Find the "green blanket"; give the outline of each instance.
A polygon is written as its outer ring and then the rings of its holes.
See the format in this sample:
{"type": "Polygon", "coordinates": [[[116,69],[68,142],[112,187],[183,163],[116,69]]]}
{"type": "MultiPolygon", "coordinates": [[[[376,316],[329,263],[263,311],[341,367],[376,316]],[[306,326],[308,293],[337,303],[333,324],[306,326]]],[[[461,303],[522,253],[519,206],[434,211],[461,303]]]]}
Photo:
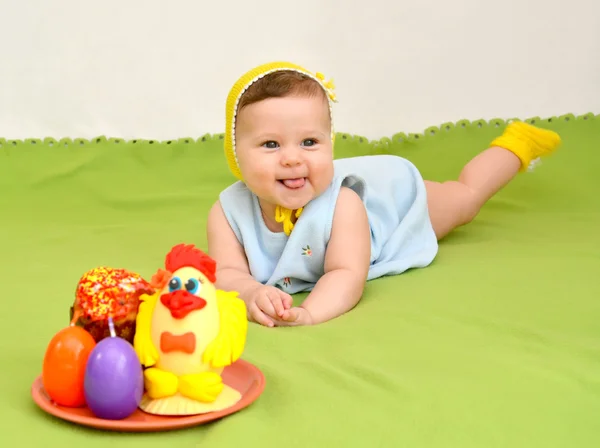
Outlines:
{"type": "MultiPolygon", "coordinates": [[[[161,264],[170,246],[183,241],[205,247],[206,214],[221,189],[234,182],[226,167],[220,135],[166,142],[95,139],[0,141],[1,285],[5,287],[0,316],[0,417],[2,446],[125,447],[369,447],[600,447],[600,116],[567,116],[535,122],[560,133],[565,144],[531,173],[521,175],[486,206],[474,223],[453,233],[441,245],[439,255],[430,267],[370,282],[360,305],[346,316],[316,327],[268,329],[251,324],[245,358],[262,369],[268,382],[263,395],[248,409],[212,424],[174,432],[147,434],[124,434],[95,431],[57,420],[39,411],[30,398],[30,385],[39,373],[46,345],[55,332],[66,325],[76,283],[83,272],[97,265],[123,266],[149,277],[161,264]]],[[[376,142],[340,133],[336,145],[336,157],[388,152],[401,155],[416,163],[427,179],[444,180],[456,177],[466,161],[484,148],[506,126],[502,119],[441,125],[418,135],[399,134],[376,142]]]]}

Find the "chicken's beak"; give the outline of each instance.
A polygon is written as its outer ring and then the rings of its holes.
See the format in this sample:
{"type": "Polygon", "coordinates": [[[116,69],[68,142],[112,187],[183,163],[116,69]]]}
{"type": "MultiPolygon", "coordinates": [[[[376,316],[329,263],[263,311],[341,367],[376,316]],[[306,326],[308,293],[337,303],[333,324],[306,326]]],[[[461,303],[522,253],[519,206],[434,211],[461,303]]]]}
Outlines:
{"type": "Polygon", "coordinates": [[[195,310],[200,310],[205,307],[207,302],[203,299],[184,290],[179,290],[161,295],[161,303],[170,310],[172,317],[176,319],[183,319],[191,312],[195,310]]]}

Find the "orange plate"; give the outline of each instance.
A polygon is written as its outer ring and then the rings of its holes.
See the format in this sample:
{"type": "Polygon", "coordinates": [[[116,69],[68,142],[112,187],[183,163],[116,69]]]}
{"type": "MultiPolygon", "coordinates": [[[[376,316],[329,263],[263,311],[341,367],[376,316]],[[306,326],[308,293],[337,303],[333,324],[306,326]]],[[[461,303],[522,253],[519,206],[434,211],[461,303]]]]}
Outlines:
{"type": "Polygon", "coordinates": [[[62,407],[52,402],[44,390],[41,375],[33,382],[31,393],[34,401],[44,411],[56,417],[82,425],[101,429],[131,432],[151,432],[185,428],[202,424],[230,415],[250,405],[261,395],[265,386],[265,378],[261,371],[254,365],[244,360],[239,360],[232,365],[226,368],[223,373],[223,379],[225,383],[239,391],[242,395],[241,400],[232,407],[216,412],[189,416],[177,417],[151,415],[138,409],[128,418],[121,420],[108,420],[97,418],[87,407],[79,408],[62,407]]]}

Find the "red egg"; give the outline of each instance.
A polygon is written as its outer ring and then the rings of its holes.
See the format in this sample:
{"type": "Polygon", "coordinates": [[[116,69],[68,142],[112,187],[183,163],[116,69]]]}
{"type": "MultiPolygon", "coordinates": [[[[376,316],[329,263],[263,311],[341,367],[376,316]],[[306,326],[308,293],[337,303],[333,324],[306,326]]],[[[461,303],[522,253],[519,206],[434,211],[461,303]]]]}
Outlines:
{"type": "Polygon", "coordinates": [[[89,332],[78,326],[69,326],[57,332],[48,345],[43,362],[42,378],[45,391],[56,404],[68,407],[81,407],[85,405],[84,381],[86,366],[89,356],[96,344],[94,339],[89,332]]]}

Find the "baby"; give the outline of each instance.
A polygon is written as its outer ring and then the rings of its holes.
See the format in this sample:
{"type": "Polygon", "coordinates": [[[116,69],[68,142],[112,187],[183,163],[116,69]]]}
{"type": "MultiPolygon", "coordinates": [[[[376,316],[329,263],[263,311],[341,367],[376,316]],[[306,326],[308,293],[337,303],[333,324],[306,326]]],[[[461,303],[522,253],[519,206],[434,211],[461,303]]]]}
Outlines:
{"type": "Polygon", "coordinates": [[[550,153],[560,144],[560,137],[556,133],[519,122],[512,122],[491,145],[467,164],[456,181],[442,183],[425,181],[412,163],[398,156],[377,155],[334,160],[334,130],[332,121],[333,83],[292,63],[278,62],[256,67],[241,77],[230,90],[226,106],[225,154],[231,171],[240,180],[223,191],[209,213],[207,228],[208,252],[217,261],[217,287],[238,292],[247,305],[249,320],[269,327],[318,324],[340,316],[353,308],[361,298],[366,281],[383,276],[399,274],[409,269],[429,266],[438,252],[438,241],[454,229],[472,221],[486,202],[535,159],[550,153]],[[294,308],[291,293],[311,291],[303,303],[294,308]]]}

